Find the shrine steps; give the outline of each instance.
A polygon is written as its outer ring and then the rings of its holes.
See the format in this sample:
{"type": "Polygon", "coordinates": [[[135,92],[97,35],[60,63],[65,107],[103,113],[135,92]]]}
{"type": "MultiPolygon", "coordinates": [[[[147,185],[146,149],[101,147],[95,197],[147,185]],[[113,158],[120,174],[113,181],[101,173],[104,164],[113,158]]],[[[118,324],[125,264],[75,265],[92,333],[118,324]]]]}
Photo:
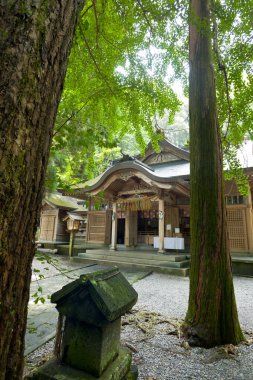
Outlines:
{"type": "Polygon", "coordinates": [[[242,254],[232,254],[232,270],[234,275],[250,277],[253,277],[253,254],[251,253],[248,254],[243,256],[242,254]]]}
{"type": "Polygon", "coordinates": [[[159,254],[155,252],[152,253],[136,251],[112,251],[103,249],[105,250],[88,250],[84,253],[80,253],[76,256],[72,257],[74,261],[84,261],[101,265],[108,265],[110,266],[115,265],[121,268],[150,271],[180,276],[184,277],[189,275],[189,267],[190,263],[189,256],[184,254],[159,254]]]}

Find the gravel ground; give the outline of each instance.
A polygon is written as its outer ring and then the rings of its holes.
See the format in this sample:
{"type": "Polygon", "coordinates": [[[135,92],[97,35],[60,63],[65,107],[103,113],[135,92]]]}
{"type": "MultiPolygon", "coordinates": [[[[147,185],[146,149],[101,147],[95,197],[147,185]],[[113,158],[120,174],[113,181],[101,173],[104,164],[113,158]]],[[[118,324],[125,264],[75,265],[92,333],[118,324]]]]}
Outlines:
{"type": "Polygon", "coordinates": [[[133,354],[133,361],[139,366],[139,380],[188,380],[192,379],[227,380],[253,380],[253,279],[235,277],[234,281],[239,317],[243,329],[246,333],[248,344],[242,344],[237,347],[230,346],[218,347],[210,349],[196,348],[191,348],[177,332],[177,327],[186,314],[189,288],[189,278],[180,278],[158,274],[154,274],[134,284],[139,296],[138,304],[134,307],[138,310],[122,329],[122,340],[130,343],[137,352],[133,354]],[[149,332],[149,325],[154,326],[149,332]]]}
{"type": "MultiPolygon", "coordinates": [[[[151,311],[155,311],[162,314],[176,318],[184,318],[187,310],[187,306],[189,289],[189,278],[181,278],[174,276],[170,276],[162,274],[153,274],[138,282],[134,286],[139,296],[138,303],[138,307],[151,311]]],[[[234,277],[234,284],[237,304],[239,317],[242,328],[245,330],[253,331],[253,278],[239,277],[234,277]]]]}
{"type": "MultiPolygon", "coordinates": [[[[237,303],[241,325],[246,333],[248,344],[242,344],[237,347],[227,346],[209,349],[197,348],[190,348],[178,332],[178,328],[186,313],[189,285],[189,279],[159,274],[153,274],[133,284],[139,295],[139,301],[132,312],[123,318],[122,337],[122,343],[128,346],[133,351],[133,363],[137,364],[139,371],[139,380],[200,380],[204,379],[215,380],[253,380],[253,279],[235,277],[234,281],[237,303]]],[[[32,368],[42,362],[52,353],[53,341],[51,341],[27,357],[26,373],[32,368]]]]}

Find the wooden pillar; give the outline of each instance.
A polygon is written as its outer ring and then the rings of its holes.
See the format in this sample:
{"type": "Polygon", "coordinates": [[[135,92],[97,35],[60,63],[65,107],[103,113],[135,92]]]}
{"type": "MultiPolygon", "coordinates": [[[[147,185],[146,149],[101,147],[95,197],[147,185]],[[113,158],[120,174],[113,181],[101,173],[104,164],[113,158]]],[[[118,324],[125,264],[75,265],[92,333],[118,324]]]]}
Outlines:
{"type": "Polygon", "coordinates": [[[74,243],[75,231],[73,230],[71,230],[70,233],[69,249],[69,257],[72,257],[73,255],[73,249],[74,243]]]}
{"type": "Polygon", "coordinates": [[[246,197],[246,219],[246,223],[248,242],[248,247],[250,252],[253,252],[253,232],[252,213],[252,201],[251,194],[249,194],[248,197],[246,197]]]}
{"type": "Polygon", "coordinates": [[[138,212],[136,211],[132,211],[131,214],[131,224],[132,240],[132,246],[137,246],[137,237],[138,221],[138,212]]]}
{"type": "Polygon", "coordinates": [[[125,228],[125,245],[129,247],[130,246],[136,246],[137,244],[137,211],[126,211],[125,228]]]}
{"type": "Polygon", "coordinates": [[[130,211],[126,211],[125,216],[126,214],[125,219],[125,246],[128,247],[131,245],[130,238],[130,211]]]}
{"type": "Polygon", "coordinates": [[[112,228],[111,241],[111,245],[110,249],[113,250],[117,250],[117,205],[115,201],[113,204],[112,222],[112,228]]]}
{"type": "Polygon", "coordinates": [[[159,248],[158,252],[160,253],[164,253],[164,237],[165,219],[165,214],[164,199],[159,199],[159,248]]]}

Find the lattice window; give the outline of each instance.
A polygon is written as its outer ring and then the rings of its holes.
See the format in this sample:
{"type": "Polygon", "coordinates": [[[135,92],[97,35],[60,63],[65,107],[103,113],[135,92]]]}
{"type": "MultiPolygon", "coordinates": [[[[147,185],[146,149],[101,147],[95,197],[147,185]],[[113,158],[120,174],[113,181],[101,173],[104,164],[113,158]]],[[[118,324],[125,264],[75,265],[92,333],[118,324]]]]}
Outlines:
{"type": "Polygon", "coordinates": [[[243,238],[239,239],[241,238],[235,238],[231,240],[230,241],[230,245],[231,249],[232,249],[236,250],[234,249],[242,250],[246,249],[245,243],[245,239],[243,238]]]}
{"type": "Polygon", "coordinates": [[[227,220],[230,222],[236,221],[240,221],[243,222],[244,218],[244,209],[237,209],[233,210],[228,210],[227,213],[227,220]]]}
{"type": "Polygon", "coordinates": [[[229,241],[231,250],[236,251],[236,250],[241,251],[247,250],[248,248],[247,232],[246,225],[245,210],[243,207],[242,209],[238,208],[234,209],[230,208],[232,209],[227,209],[227,219],[228,227],[229,241]]]}
{"type": "Polygon", "coordinates": [[[229,237],[232,238],[236,236],[244,236],[244,226],[230,226],[229,229],[229,237]]]}

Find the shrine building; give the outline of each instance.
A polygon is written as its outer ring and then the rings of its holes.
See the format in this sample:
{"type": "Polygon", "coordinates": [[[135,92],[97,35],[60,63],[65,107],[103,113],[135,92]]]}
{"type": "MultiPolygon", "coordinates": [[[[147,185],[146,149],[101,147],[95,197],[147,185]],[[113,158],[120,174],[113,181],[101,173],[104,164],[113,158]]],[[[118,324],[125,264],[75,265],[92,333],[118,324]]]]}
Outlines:
{"type": "MultiPolygon", "coordinates": [[[[172,250],[190,252],[190,171],[189,152],[175,146],[168,141],[164,140],[159,142],[160,150],[157,154],[149,143],[144,157],[138,158],[125,157],[114,164],[98,177],[79,186],[75,189],[74,196],[88,200],[88,205],[86,239],[87,243],[105,244],[115,251],[120,244],[128,247],[149,246],[161,252],[172,250]]],[[[229,239],[231,252],[253,252],[252,221],[252,207],[251,194],[253,186],[252,180],[253,168],[252,141],[246,141],[240,159],[245,172],[249,179],[250,193],[246,198],[240,194],[234,181],[226,181],[225,190],[229,239]]]]}

